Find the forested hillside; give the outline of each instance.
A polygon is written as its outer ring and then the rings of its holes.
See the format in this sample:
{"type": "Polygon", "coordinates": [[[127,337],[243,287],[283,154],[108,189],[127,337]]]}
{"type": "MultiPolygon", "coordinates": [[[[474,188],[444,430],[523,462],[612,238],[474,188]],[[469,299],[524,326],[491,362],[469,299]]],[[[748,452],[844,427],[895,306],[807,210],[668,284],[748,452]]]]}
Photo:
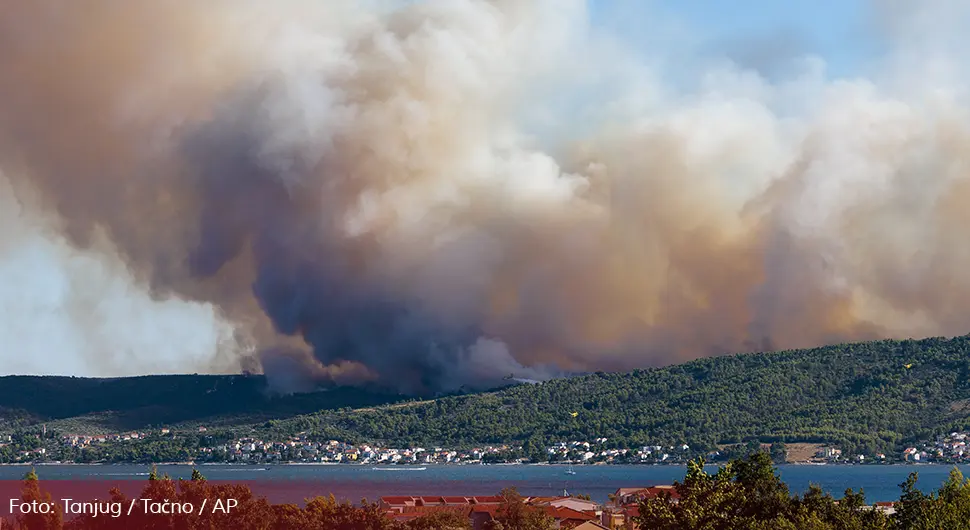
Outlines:
{"type": "Polygon", "coordinates": [[[454,445],[534,440],[534,442],[607,437],[619,445],[686,442],[698,448],[759,438],[762,442],[783,441],[832,442],[868,453],[895,448],[904,442],[970,423],[970,337],[898,341],[879,341],[764,354],[751,354],[703,359],[677,366],[618,374],[603,373],[533,385],[522,385],[492,393],[444,398],[433,401],[352,411],[328,411],[272,423],[272,435],[306,430],[344,439],[382,441],[400,444],[433,444],[454,445]]]}
{"type": "Polygon", "coordinates": [[[61,432],[114,431],[164,425],[175,427],[204,423],[211,428],[255,427],[260,434],[272,440],[303,431],[320,438],[409,444],[459,446],[485,443],[546,442],[607,437],[615,446],[686,443],[697,449],[757,439],[763,442],[828,442],[869,454],[895,449],[910,440],[924,439],[947,430],[970,427],[970,337],[858,343],[803,350],[709,358],[675,366],[617,374],[601,373],[532,385],[525,384],[494,392],[408,402],[405,397],[350,387],[281,397],[269,394],[262,376],[160,376],[114,379],[35,377],[0,377],[0,429],[45,423],[61,432]]]}
{"type": "Polygon", "coordinates": [[[127,429],[137,429],[152,425],[170,425],[218,418],[228,423],[255,422],[341,407],[362,407],[404,400],[404,396],[346,387],[311,393],[280,396],[269,391],[265,377],[257,375],[160,375],[154,376],[100,379],[96,378],[17,376],[0,377],[0,430],[54,421],[61,429],[70,424],[70,432],[100,431],[115,432],[127,429]]]}

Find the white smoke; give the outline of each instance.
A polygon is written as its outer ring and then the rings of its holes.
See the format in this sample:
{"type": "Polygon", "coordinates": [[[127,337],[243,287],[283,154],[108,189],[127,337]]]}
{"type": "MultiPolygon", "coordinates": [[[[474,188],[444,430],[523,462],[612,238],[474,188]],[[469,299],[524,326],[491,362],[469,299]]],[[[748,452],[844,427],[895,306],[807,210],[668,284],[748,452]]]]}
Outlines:
{"type": "Polygon", "coordinates": [[[886,56],[860,69],[867,77],[831,79],[820,57],[794,57],[785,77],[770,80],[715,53],[699,59],[681,49],[703,39],[634,3],[623,4],[648,50],[591,24],[587,4],[579,0],[428,0],[416,2],[248,2],[125,7],[75,10],[60,18],[26,4],[0,16],[0,28],[34,29],[9,37],[0,57],[11,73],[0,75],[0,162],[19,192],[39,197],[25,214],[5,215],[0,268],[20,280],[4,287],[0,301],[19,319],[0,323],[0,346],[12,371],[40,370],[13,362],[25,353],[59,349],[49,371],[96,374],[238,368],[251,340],[264,350],[288,352],[269,366],[311,366],[309,374],[365,374],[409,389],[456,388],[513,374],[530,380],[565,370],[618,369],[675,362],[704,355],[890,336],[966,333],[970,281],[963,280],[970,256],[962,229],[967,223],[968,73],[959,59],[960,24],[936,25],[966,15],[963,3],[937,0],[903,16],[875,8],[872,25],[885,40],[886,56]],[[71,69],[52,71],[53,57],[72,58],[71,69]],[[102,27],[121,39],[108,45],[102,27]],[[150,18],[153,30],[131,31],[150,18]]]}
{"type": "Polygon", "coordinates": [[[66,375],[104,377],[138,375],[149,373],[238,372],[240,367],[232,325],[221,318],[218,309],[210,304],[187,302],[172,298],[155,300],[130,272],[107,241],[101,241],[89,250],[77,250],[59,233],[57,223],[34,214],[13,198],[12,189],[0,178],[0,347],[0,365],[5,374],[66,375]]]}

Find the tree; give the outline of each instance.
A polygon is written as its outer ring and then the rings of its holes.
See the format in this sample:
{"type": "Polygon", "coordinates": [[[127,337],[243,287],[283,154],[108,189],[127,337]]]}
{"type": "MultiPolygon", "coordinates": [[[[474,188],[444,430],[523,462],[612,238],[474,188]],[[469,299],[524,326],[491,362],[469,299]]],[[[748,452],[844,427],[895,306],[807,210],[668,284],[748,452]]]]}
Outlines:
{"type": "Polygon", "coordinates": [[[504,528],[512,530],[550,530],[555,528],[555,521],[536,508],[525,503],[524,499],[513,486],[501,491],[500,495],[502,499],[496,518],[504,528]]]}
{"type": "Polygon", "coordinates": [[[29,530],[60,530],[62,526],[62,516],[59,505],[53,502],[49,492],[43,492],[40,487],[39,479],[33,467],[29,472],[24,475],[21,499],[23,503],[42,503],[52,506],[51,512],[44,514],[29,509],[26,514],[22,509],[16,519],[21,528],[29,530]]]}
{"type": "Polygon", "coordinates": [[[191,480],[194,481],[198,482],[205,481],[205,477],[202,474],[197,468],[193,468],[191,476],[191,480]]]}
{"type": "Polygon", "coordinates": [[[407,530],[472,530],[471,524],[467,515],[461,511],[444,509],[442,510],[437,510],[431,513],[409,521],[406,525],[407,530]]]}
{"type": "Polygon", "coordinates": [[[864,508],[865,502],[863,493],[847,490],[843,499],[837,501],[814,485],[802,498],[790,495],[788,488],[777,476],[768,453],[757,452],[744,459],[733,460],[712,475],[705,472],[703,459],[692,461],[683,482],[674,484],[680,502],[674,503],[671,495],[665,492],[654,498],[641,500],[637,516],[632,519],[642,528],[665,530],[886,530],[895,528],[891,519],[880,512],[864,508]]]}
{"type": "Polygon", "coordinates": [[[785,444],[781,442],[771,443],[770,450],[770,454],[773,461],[777,464],[782,464],[786,462],[787,458],[787,448],[785,444]]]}
{"type": "Polygon", "coordinates": [[[896,519],[900,527],[909,530],[928,530],[942,528],[957,530],[970,530],[970,481],[966,480],[957,468],[954,468],[940,489],[933,494],[928,495],[916,489],[917,473],[910,474],[906,481],[900,485],[902,492],[900,500],[896,507],[896,519]]]}
{"type": "Polygon", "coordinates": [[[377,504],[368,504],[358,507],[350,503],[338,502],[333,495],[326,497],[317,497],[309,500],[304,510],[307,520],[311,527],[332,530],[390,530],[395,526],[385,515],[377,504]]]}

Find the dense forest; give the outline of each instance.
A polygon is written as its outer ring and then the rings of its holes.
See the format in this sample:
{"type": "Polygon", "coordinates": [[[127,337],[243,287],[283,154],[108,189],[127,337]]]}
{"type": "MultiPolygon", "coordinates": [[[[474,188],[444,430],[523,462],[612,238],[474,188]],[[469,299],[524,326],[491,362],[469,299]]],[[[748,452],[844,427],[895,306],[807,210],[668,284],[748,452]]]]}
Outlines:
{"type": "Polygon", "coordinates": [[[405,396],[373,389],[341,387],[310,393],[281,395],[272,391],[265,377],[258,375],[159,375],[152,376],[117,378],[94,378],[31,376],[0,376],[0,431],[45,423],[71,433],[100,432],[115,432],[161,425],[176,425],[203,421],[231,425],[292,416],[327,409],[370,406],[406,400],[405,396]]]}
{"type": "Polygon", "coordinates": [[[754,440],[765,442],[818,442],[839,444],[845,449],[869,454],[897,449],[904,443],[970,425],[970,337],[950,339],[888,340],[839,345],[803,350],[706,358],[675,366],[618,374],[601,373],[532,385],[526,384],[494,392],[364,409],[323,411],[267,424],[267,437],[305,431],[340,439],[378,441],[401,445],[411,444],[456,446],[485,443],[532,442],[536,443],[608,437],[611,444],[633,446],[649,443],[687,443],[699,449],[754,440]]]}

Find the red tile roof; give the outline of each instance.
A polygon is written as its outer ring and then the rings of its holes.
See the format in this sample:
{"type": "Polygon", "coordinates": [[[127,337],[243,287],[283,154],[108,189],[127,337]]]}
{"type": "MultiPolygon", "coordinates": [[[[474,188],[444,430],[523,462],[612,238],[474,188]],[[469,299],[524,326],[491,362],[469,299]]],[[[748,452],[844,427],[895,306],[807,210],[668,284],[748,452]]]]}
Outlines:
{"type": "Polygon", "coordinates": [[[477,496],[473,498],[476,504],[498,504],[503,501],[503,497],[499,496],[477,496]]]}
{"type": "Polygon", "coordinates": [[[633,488],[622,489],[617,491],[625,491],[622,495],[617,495],[617,501],[626,504],[634,503],[642,499],[651,499],[656,497],[665,492],[669,494],[672,499],[679,499],[679,495],[674,486],[666,485],[659,485],[642,488],[633,489],[633,488]]]}
{"type": "Polygon", "coordinates": [[[471,499],[467,497],[457,496],[445,496],[447,497],[442,497],[443,501],[447,504],[469,504],[471,499]]]}
{"type": "Polygon", "coordinates": [[[381,503],[389,505],[400,505],[413,504],[415,498],[408,496],[386,496],[379,499],[381,503]]]}
{"type": "Polygon", "coordinates": [[[556,496],[551,497],[532,497],[528,499],[528,502],[533,504],[546,503],[554,502],[560,500],[568,499],[571,497],[556,496]]]}
{"type": "Polygon", "coordinates": [[[572,508],[546,506],[544,511],[548,515],[561,522],[569,520],[582,522],[585,521],[594,520],[598,517],[592,514],[571,509],[572,508]]]}
{"type": "Polygon", "coordinates": [[[500,504],[503,500],[501,496],[479,496],[475,497],[467,496],[386,496],[379,499],[382,505],[395,507],[414,506],[461,506],[487,504],[500,504]]]}

